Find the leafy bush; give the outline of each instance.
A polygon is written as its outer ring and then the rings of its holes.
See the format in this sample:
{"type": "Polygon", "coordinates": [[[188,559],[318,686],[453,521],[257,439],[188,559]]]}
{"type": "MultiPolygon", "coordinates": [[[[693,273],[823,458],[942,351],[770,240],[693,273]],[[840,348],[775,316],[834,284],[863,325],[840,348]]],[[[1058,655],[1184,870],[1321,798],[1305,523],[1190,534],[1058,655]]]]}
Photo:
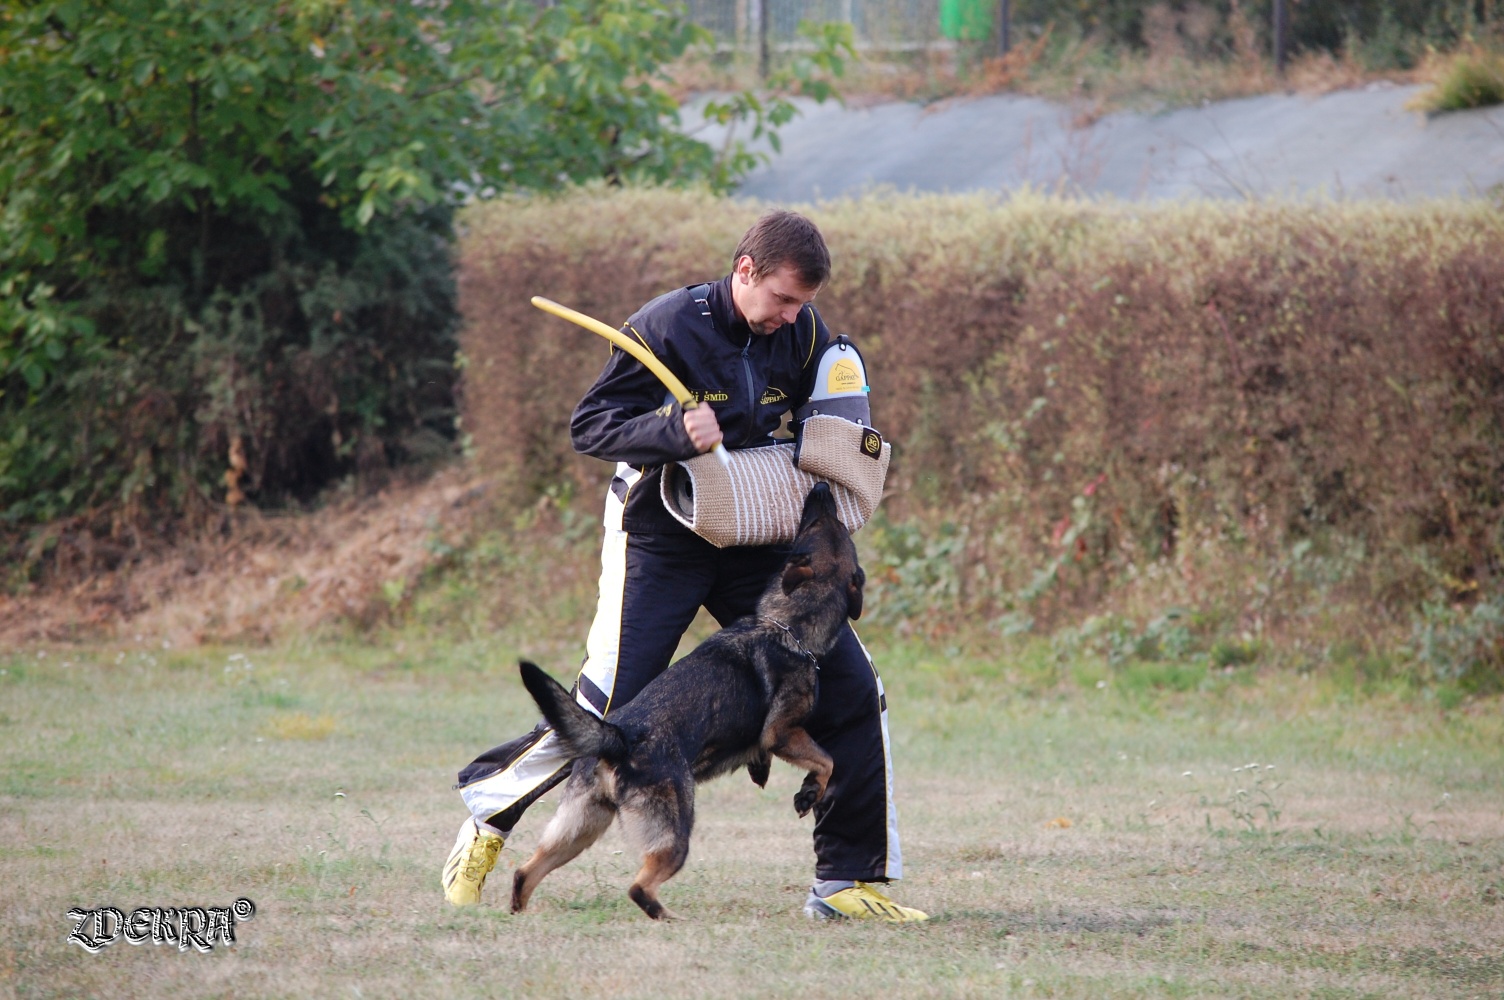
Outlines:
{"type": "Polygon", "coordinates": [[[201,520],[210,513],[209,498],[239,491],[269,505],[307,499],[333,477],[354,471],[379,474],[398,460],[430,458],[448,449],[455,418],[453,395],[456,315],[445,209],[373,222],[360,239],[332,225],[321,233],[293,230],[283,240],[221,232],[221,251],[252,256],[269,246],[274,263],[230,286],[199,295],[182,277],[132,287],[128,281],[106,283],[75,300],[73,307],[106,335],[78,339],[50,378],[8,400],[7,433],[0,443],[0,519],[13,524],[41,523],[82,511],[77,528],[109,530],[110,521],[140,529],[154,523],[169,531],[181,516],[201,520]]]}
{"type": "Polygon", "coordinates": [[[1464,690],[1479,693],[1496,693],[1504,689],[1504,598],[1492,595],[1469,606],[1428,602],[1419,621],[1414,626],[1411,649],[1417,660],[1434,680],[1456,684],[1464,690]]]}
{"type": "Polygon", "coordinates": [[[1422,110],[1438,113],[1490,106],[1504,103],[1504,54],[1473,46],[1465,48],[1447,59],[1432,87],[1417,97],[1417,104],[1422,110]]]}
{"type": "MultiPolygon", "coordinates": [[[[453,0],[440,4],[313,0],[263,5],[217,0],[46,0],[6,9],[0,26],[0,532],[68,515],[76,521],[42,532],[23,547],[26,559],[71,531],[125,536],[205,517],[248,496],[265,505],[304,498],[339,477],[442,451],[453,436],[455,302],[448,246],[454,205],[503,190],[557,188],[586,180],[731,183],[751,162],[734,143],[724,155],[682,133],[660,68],[706,37],[671,8],[650,0],[453,0]]],[[[806,83],[818,90],[848,36],[826,31],[806,83]]],[[[774,126],[789,104],[776,100],[731,108],[722,117],[774,126]]]]}

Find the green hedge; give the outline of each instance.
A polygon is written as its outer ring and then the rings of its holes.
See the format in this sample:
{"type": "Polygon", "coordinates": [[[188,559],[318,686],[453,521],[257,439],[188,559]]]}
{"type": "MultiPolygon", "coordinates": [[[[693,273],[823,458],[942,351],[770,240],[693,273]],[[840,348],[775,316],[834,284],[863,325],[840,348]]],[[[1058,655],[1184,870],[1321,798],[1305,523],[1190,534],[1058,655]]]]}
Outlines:
{"type": "MultiPolygon", "coordinates": [[[[809,207],[834,250],[835,276],[817,301],[833,329],[853,335],[870,360],[875,421],[896,447],[887,500],[866,544],[884,544],[893,583],[904,573],[967,613],[1013,612],[1047,620],[1061,610],[1097,607],[1124,583],[1172,571],[1180,594],[1194,593],[1197,554],[1216,548],[1221,587],[1253,593],[1277,575],[1336,573],[1366,608],[1413,611],[1428,601],[1468,603],[1496,595],[1504,560],[1504,214],[1484,203],[1352,204],[1326,202],[1095,204],[1022,195],[1006,201],[982,196],[875,197],[809,207]]],[[[461,255],[464,424],[476,456],[522,499],[547,490],[599,494],[606,469],[569,451],[567,417],[607,354],[599,339],[531,308],[528,297],[541,293],[616,325],[651,295],[725,272],[731,247],[761,207],[702,195],[639,190],[496,202],[467,213],[461,255]]],[[[1247,595],[1234,600],[1256,632],[1259,601],[1247,595]]]]}

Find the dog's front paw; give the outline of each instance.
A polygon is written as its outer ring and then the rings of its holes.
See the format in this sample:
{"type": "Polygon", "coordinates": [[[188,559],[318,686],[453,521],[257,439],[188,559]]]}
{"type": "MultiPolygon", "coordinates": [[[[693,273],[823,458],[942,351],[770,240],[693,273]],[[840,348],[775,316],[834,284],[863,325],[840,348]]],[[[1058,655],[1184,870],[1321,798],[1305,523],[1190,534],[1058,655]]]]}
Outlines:
{"type": "Polygon", "coordinates": [[[794,797],[794,806],[798,815],[802,817],[808,814],[813,807],[823,796],[824,791],[814,773],[809,773],[806,777],[801,787],[794,797]]]}
{"type": "Polygon", "coordinates": [[[747,771],[753,783],[760,787],[765,787],[770,774],[770,766],[771,758],[764,753],[750,761],[747,765],[747,771]]]}

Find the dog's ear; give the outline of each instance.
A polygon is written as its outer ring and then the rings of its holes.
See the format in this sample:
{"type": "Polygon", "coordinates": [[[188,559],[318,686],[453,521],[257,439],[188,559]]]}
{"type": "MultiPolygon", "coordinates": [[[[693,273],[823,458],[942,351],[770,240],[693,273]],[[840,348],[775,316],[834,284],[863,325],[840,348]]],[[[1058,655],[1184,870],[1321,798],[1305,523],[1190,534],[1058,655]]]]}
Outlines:
{"type": "Polygon", "coordinates": [[[848,585],[848,616],[852,621],[860,618],[863,610],[865,574],[859,565],[855,570],[848,585]]]}
{"type": "Polygon", "coordinates": [[[793,593],[798,587],[812,579],[814,574],[811,556],[806,552],[795,552],[789,559],[785,566],[782,577],[782,589],[785,596],[793,593]]]}

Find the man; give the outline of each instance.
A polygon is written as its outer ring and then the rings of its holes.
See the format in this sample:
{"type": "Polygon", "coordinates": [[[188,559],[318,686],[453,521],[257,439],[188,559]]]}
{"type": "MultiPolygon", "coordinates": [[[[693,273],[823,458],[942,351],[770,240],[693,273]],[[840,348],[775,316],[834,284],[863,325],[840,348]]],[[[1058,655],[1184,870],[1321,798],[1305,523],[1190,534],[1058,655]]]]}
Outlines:
{"type": "MultiPolygon", "coordinates": [[[[599,716],[629,701],[668,665],[680,639],[702,605],[724,626],[749,613],[788,553],[785,546],[716,548],[673,519],[660,500],[660,468],[723,444],[733,449],[771,444],[785,414],[811,396],[819,351],[831,336],[811,302],[830,276],[830,255],[816,226],[799,214],[775,211],[758,220],[736,247],[732,273],[715,282],[675,290],[644,305],[624,326],[696,393],[697,405],[683,410],[644,365],[618,350],[573,413],[570,436],[577,451],[618,463],[607,498],[599,602],[576,687],[576,700],[599,716]]],[[[826,796],[815,808],[815,880],[803,911],[813,918],[858,918],[900,923],[927,920],[925,913],[894,903],[873,886],[902,876],[883,687],[866,651],[848,625],[832,653],[821,661],[819,700],[806,729],[836,762],[826,796]]],[[[552,732],[542,723],[531,733],[484,753],[459,773],[459,786],[470,813],[441,875],[447,900],[457,905],[475,904],[504,840],[526,808],[567,775],[569,760],[552,732]]]]}

